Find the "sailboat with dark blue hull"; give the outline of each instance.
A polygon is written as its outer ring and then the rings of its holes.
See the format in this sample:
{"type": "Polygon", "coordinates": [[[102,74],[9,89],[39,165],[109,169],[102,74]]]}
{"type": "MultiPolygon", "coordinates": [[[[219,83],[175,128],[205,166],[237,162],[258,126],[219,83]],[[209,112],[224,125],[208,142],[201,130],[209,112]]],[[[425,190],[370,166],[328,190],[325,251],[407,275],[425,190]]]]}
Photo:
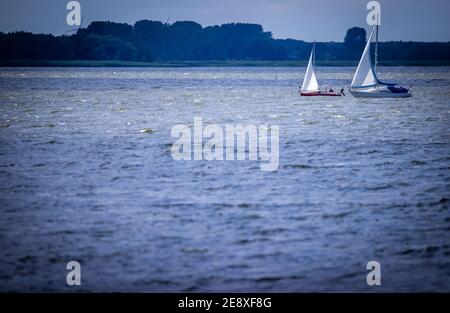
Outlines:
{"type": "Polygon", "coordinates": [[[412,96],[412,88],[406,88],[390,83],[385,83],[380,81],[377,76],[376,71],[378,60],[378,30],[379,26],[375,25],[372,30],[359,63],[351,84],[350,93],[354,96],[360,98],[407,98],[412,96]],[[375,69],[372,65],[370,49],[372,38],[376,31],[375,65],[375,69]]]}

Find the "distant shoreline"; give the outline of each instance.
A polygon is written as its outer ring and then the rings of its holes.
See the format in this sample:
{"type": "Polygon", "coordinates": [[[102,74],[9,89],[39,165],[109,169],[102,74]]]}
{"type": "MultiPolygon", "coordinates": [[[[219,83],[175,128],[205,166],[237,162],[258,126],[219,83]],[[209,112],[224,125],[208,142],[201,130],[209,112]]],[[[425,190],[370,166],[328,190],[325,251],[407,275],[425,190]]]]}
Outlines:
{"type": "MultiPolygon", "coordinates": [[[[112,60],[21,60],[0,60],[0,67],[150,67],[164,67],[168,68],[187,67],[303,67],[307,65],[307,61],[284,61],[263,61],[241,60],[235,60],[187,61],[165,61],[143,62],[112,60]]],[[[383,61],[379,63],[382,66],[450,66],[450,60],[407,60],[403,61],[383,61]]],[[[316,66],[342,67],[347,66],[357,66],[358,61],[353,61],[344,60],[340,61],[316,61],[316,66]]]]}

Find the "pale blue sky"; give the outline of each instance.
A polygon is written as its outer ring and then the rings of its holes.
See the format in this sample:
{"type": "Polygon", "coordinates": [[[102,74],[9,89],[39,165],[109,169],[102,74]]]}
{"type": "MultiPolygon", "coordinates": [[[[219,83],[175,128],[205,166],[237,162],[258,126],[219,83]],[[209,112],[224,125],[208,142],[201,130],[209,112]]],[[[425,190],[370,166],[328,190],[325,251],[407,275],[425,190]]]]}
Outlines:
{"type": "MultiPolygon", "coordinates": [[[[368,0],[224,0],[84,0],[80,0],[82,11],[85,17],[84,26],[95,20],[109,20],[133,24],[137,20],[148,19],[174,22],[178,20],[193,20],[205,26],[234,22],[249,22],[262,24],[265,30],[272,31],[276,38],[292,38],[310,41],[342,41],[346,30],[353,25],[369,28],[366,23],[366,5],[368,0]]],[[[450,0],[380,0],[382,7],[382,17],[381,40],[450,41],[450,0]]],[[[67,12],[65,8],[68,0],[0,0],[0,31],[6,32],[18,30],[24,30],[39,33],[49,33],[60,34],[72,28],[65,24],[67,12]]]]}

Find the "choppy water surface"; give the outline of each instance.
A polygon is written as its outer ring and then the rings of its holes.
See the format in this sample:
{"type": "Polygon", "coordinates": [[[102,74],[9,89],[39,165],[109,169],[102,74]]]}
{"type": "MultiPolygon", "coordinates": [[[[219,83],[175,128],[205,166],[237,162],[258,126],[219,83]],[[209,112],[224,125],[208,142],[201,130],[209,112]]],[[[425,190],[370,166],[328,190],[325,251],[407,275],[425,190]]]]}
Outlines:
{"type": "MultiPolygon", "coordinates": [[[[297,92],[305,68],[64,69],[0,69],[0,291],[419,291],[450,291],[450,123],[450,68],[382,68],[382,79],[414,84],[414,98],[403,100],[336,98],[300,98],[297,92]],[[170,130],[177,123],[192,125],[194,116],[202,116],[205,124],[276,124],[280,126],[280,166],[277,172],[261,172],[257,161],[176,162],[172,160],[170,130]],[[66,286],[66,262],[77,259],[82,265],[82,286],[75,289],[66,286]],[[373,288],[366,285],[366,263],[375,259],[382,264],[382,287],[373,288]]],[[[317,76],[323,84],[342,86],[350,85],[353,68],[321,68],[317,76]]]]}

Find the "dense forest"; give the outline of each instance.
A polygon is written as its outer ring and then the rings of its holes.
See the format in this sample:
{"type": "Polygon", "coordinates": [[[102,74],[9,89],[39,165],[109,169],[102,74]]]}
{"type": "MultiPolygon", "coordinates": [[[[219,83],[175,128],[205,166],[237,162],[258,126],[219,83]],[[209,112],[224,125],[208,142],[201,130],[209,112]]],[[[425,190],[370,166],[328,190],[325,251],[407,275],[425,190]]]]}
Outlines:
{"type": "MultiPolygon", "coordinates": [[[[44,34],[34,34],[26,32],[0,33],[0,60],[113,60],[136,61],[207,60],[306,60],[309,56],[311,44],[300,40],[286,39],[274,39],[271,32],[264,31],[261,25],[255,24],[235,23],[204,27],[193,21],[180,21],[169,25],[158,21],[140,20],[133,25],[111,22],[93,22],[86,28],[80,28],[74,34],[59,36],[44,34]]],[[[450,43],[400,42],[381,42],[379,48],[383,61],[407,60],[450,61],[450,43]]],[[[358,60],[366,41],[366,31],[362,28],[355,27],[348,30],[342,42],[325,42],[317,43],[316,60],[358,60]]]]}

